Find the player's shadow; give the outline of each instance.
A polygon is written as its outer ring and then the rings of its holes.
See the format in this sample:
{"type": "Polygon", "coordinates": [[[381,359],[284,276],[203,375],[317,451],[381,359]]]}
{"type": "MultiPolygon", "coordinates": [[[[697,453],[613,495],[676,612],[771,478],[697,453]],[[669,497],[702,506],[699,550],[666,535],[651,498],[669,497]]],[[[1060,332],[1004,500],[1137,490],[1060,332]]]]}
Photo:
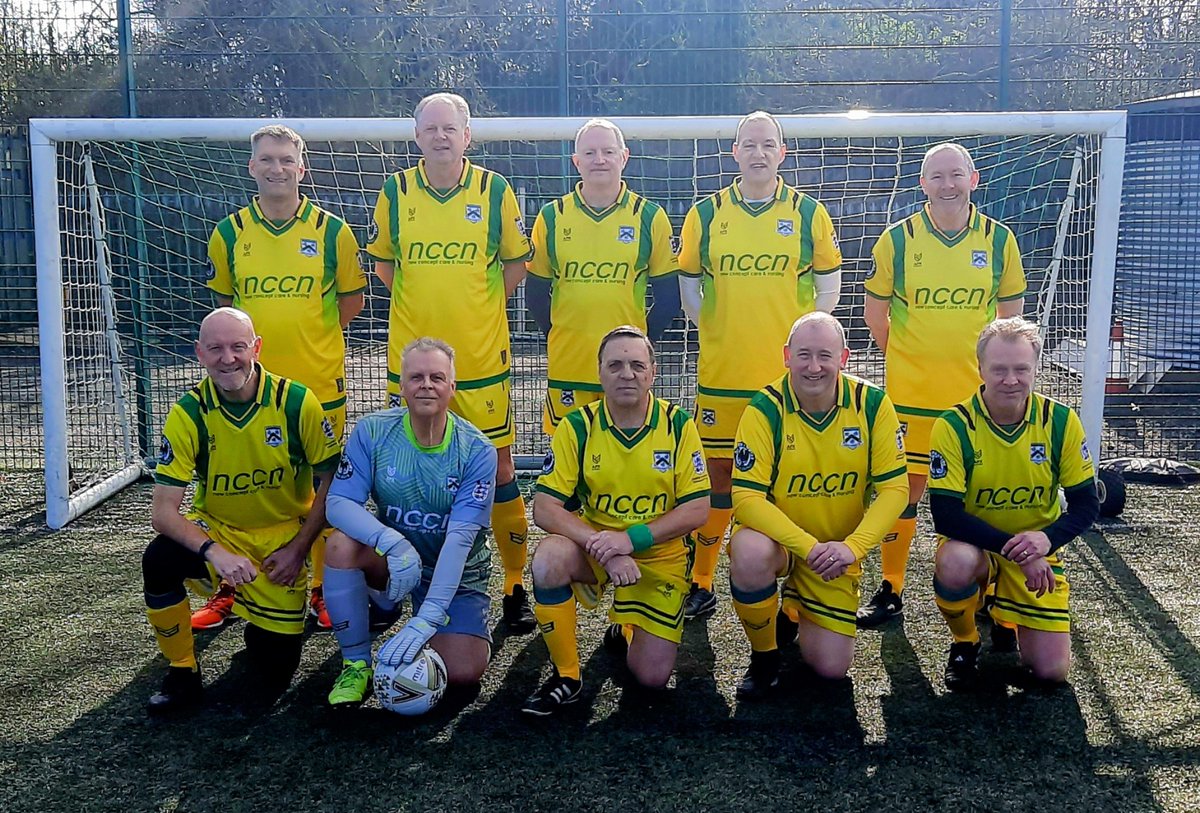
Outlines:
{"type": "MultiPolygon", "coordinates": [[[[728,701],[717,686],[717,659],[713,644],[711,623],[718,615],[714,613],[685,622],[682,639],[679,648],[673,681],[675,691],[686,697],[693,710],[691,714],[692,719],[704,718],[723,720],[727,718],[731,709],[728,701]]],[[[723,612],[723,605],[718,607],[717,613],[723,612]]]]}

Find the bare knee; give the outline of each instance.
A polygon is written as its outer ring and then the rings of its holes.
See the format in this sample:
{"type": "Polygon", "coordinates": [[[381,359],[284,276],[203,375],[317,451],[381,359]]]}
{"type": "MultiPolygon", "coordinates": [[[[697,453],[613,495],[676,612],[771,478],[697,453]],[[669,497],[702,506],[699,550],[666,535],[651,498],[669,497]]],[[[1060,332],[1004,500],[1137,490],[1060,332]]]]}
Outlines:
{"type": "Polygon", "coordinates": [[[647,688],[660,689],[666,687],[672,674],[678,649],[677,645],[647,633],[639,628],[635,628],[633,640],[630,645],[626,661],[627,666],[638,684],[647,688]]]}
{"type": "Polygon", "coordinates": [[[778,550],[776,543],[761,533],[747,529],[741,529],[734,534],[730,542],[730,581],[739,588],[745,590],[752,590],[765,587],[772,583],[775,579],[778,550]]]}
{"type": "Polygon", "coordinates": [[[549,535],[541,540],[534,554],[532,566],[534,586],[546,588],[567,586],[570,582],[574,563],[580,555],[578,547],[570,540],[558,535],[549,535]]]}
{"type": "Polygon", "coordinates": [[[935,560],[935,577],[942,585],[953,590],[961,590],[978,580],[986,571],[986,562],[982,551],[968,544],[954,540],[948,540],[939,547],[935,560]]]}
{"type": "Polygon", "coordinates": [[[365,546],[338,530],[333,530],[326,541],[325,556],[326,565],[341,569],[357,569],[362,567],[360,559],[362,552],[366,550],[365,546]]]}
{"type": "Polygon", "coordinates": [[[460,655],[451,662],[446,664],[448,685],[455,686],[469,686],[479,683],[488,665],[488,658],[486,654],[472,653],[468,655],[460,655]]]}

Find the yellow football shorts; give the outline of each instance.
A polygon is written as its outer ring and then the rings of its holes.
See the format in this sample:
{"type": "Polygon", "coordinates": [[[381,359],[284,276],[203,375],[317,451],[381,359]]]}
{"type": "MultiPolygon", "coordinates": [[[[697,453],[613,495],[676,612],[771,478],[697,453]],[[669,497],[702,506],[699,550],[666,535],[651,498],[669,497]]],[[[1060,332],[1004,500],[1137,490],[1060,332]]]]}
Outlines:
{"type": "MultiPolygon", "coordinates": [[[[231,552],[249,558],[260,571],[254,582],[235,588],[234,612],[248,622],[267,630],[287,634],[301,634],[304,629],[307,607],[306,599],[308,575],[306,564],[302,567],[293,585],[277,585],[270,581],[262,570],[262,561],[274,551],[291,540],[302,526],[299,520],[251,530],[232,528],[206,515],[193,512],[187,515],[188,519],[200,525],[209,536],[231,552]]],[[[192,582],[190,586],[201,594],[210,594],[220,578],[209,563],[209,584],[192,582]]]]}
{"type": "MultiPolygon", "coordinates": [[[[634,625],[655,636],[678,644],[682,638],[684,620],[683,607],[690,581],[690,567],[693,556],[686,538],[670,542],[657,544],[648,551],[634,556],[642,577],[633,585],[615,587],[612,606],[609,611],[609,618],[612,623],[634,625]]],[[[588,556],[587,561],[597,581],[596,585],[571,583],[576,598],[584,609],[595,609],[609,582],[608,574],[597,561],[588,556]]]]}
{"type": "Polygon", "coordinates": [[[552,436],[555,429],[568,412],[577,407],[598,401],[603,397],[603,392],[579,389],[560,389],[548,386],[544,405],[542,423],[544,433],[548,436],[552,436]]]}
{"type": "MultiPolygon", "coordinates": [[[[449,405],[450,411],[474,425],[498,448],[510,447],[515,440],[515,430],[510,401],[510,382],[507,377],[502,381],[475,388],[465,387],[460,383],[449,405]]],[[[403,402],[400,392],[400,384],[389,380],[388,387],[388,407],[402,406],[403,402]]]]}
{"type": "Polygon", "coordinates": [[[694,416],[706,457],[713,459],[732,459],[735,442],[736,431],[745,407],[749,404],[750,398],[741,398],[709,395],[697,392],[696,401],[696,411],[694,416]]]}
{"type": "Polygon", "coordinates": [[[851,565],[842,576],[826,582],[811,569],[804,560],[787,551],[787,559],[784,568],[776,575],[785,579],[782,591],[782,610],[795,622],[802,617],[822,628],[853,638],[857,634],[856,613],[860,598],[861,565],[857,562],[851,565]]]}
{"type": "Polygon", "coordinates": [[[897,413],[904,436],[908,474],[928,476],[931,432],[937,416],[910,413],[901,407],[897,407],[897,413]]]}
{"type": "Polygon", "coordinates": [[[993,618],[1019,626],[1048,632],[1069,633],[1071,629],[1069,606],[1069,583],[1065,576],[1062,561],[1056,554],[1047,557],[1055,575],[1055,590],[1040,597],[1026,588],[1024,574],[1018,565],[1000,555],[989,551],[987,555],[989,564],[989,582],[995,582],[995,597],[991,613],[993,618]]]}

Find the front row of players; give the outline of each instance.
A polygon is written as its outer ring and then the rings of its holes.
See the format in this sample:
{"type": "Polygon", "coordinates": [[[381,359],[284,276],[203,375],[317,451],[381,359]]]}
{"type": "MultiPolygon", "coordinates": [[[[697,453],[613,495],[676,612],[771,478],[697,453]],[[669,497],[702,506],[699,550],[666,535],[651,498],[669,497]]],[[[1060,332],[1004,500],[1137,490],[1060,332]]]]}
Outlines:
{"type": "MultiPolygon", "coordinates": [[[[148,708],[157,713],[194,705],[202,695],[184,582],[225,580],[236,592],[234,611],[246,620],[247,653],[264,687],[285,688],[299,663],[305,612],[305,557],[327,520],[333,525],[325,561],[325,595],[345,665],[329,696],[332,705],[357,705],[369,692],[372,669],[368,601],[387,609],[409,596],[413,615],[377,654],[381,664],[410,663],[427,644],[442,657],[450,685],[477,684],[490,659],[487,528],[495,491],[496,451],[481,432],[448,410],[455,387],[454,350],[436,339],[416,339],[403,350],[405,407],[372,414],[358,423],[342,456],[317,397],[303,386],[265,371],[257,361],[261,342],[244,312],[221,307],[203,320],[195,352],[209,375],[175,404],[164,427],[151,515],[157,535],[142,557],[148,619],[171,668],[148,708]],[[185,488],[196,477],[192,512],[180,514],[185,488]]],[[[819,678],[843,679],[852,662],[862,558],[885,537],[908,503],[904,434],[885,392],[844,372],[849,353],[840,323],[816,311],[795,321],[782,354],[787,372],[754,395],[737,429],[733,458],[734,525],[730,548],[731,594],[751,647],[750,665],[736,692],[743,699],[761,697],[778,684],[780,647],[798,641],[802,659],[819,678]]],[[[614,587],[605,646],[623,652],[634,686],[653,693],[668,684],[681,636],[695,532],[708,514],[710,482],[698,431],[688,413],[652,395],[655,350],[643,331],[627,326],[610,331],[598,349],[602,399],[567,413],[553,439],[534,505],[534,521],[547,533],[533,559],[535,611],[555,672],[522,707],[532,715],[549,715],[579,698],[582,678],[576,638],[577,607],[595,608],[608,584],[614,587]]],[[[1033,391],[1041,343],[1036,326],[1014,316],[988,324],[977,341],[980,391],[937,418],[931,434],[930,508],[939,537],[934,580],[935,599],[954,637],[944,677],[949,690],[970,689],[978,679],[976,613],[991,585],[994,621],[1016,628],[1021,658],[1036,681],[1065,681],[1070,662],[1068,588],[1058,551],[1092,524],[1099,511],[1092,461],[1075,412],[1033,391]]]]}

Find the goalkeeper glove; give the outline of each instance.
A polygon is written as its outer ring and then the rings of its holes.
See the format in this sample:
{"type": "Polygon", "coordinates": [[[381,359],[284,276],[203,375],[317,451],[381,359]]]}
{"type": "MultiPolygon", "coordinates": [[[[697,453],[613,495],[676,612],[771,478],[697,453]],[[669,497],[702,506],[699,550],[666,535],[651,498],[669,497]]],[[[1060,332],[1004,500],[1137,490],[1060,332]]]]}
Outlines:
{"type": "Polygon", "coordinates": [[[399,602],[413,590],[420,582],[422,571],[420,557],[412,546],[402,534],[393,530],[378,543],[375,548],[377,555],[386,556],[390,579],[387,586],[387,597],[394,602],[399,602]]]}

